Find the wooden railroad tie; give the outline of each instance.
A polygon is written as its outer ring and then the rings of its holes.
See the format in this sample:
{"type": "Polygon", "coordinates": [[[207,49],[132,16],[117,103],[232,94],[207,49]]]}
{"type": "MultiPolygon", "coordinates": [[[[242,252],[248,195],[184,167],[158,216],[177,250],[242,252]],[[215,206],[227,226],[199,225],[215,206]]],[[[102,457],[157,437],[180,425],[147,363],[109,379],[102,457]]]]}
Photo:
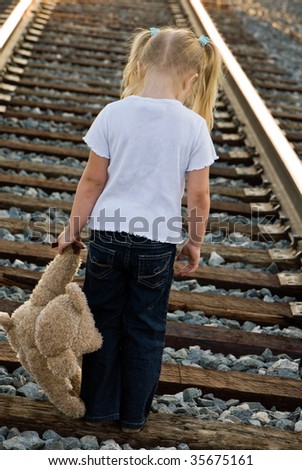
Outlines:
{"type": "Polygon", "coordinates": [[[300,450],[302,446],[302,438],[301,433],[280,430],[270,427],[261,428],[250,425],[227,424],[182,417],[178,415],[156,414],[151,415],[145,427],[140,433],[132,434],[123,433],[115,423],[95,423],[82,420],[73,420],[57,412],[51,404],[46,401],[31,400],[21,397],[10,397],[0,396],[1,423],[9,427],[17,427],[21,431],[31,429],[34,423],[35,429],[41,434],[49,429],[53,429],[63,436],[72,436],[81,437],[85,435],[95,435],[100,442],[106,439],[113,439],[120,444],[128,443],[134,448],[147,448],[151,449],[159,445],[169,447],[185,442],[189,445],[190,449],[241,450],[300,450]]]}

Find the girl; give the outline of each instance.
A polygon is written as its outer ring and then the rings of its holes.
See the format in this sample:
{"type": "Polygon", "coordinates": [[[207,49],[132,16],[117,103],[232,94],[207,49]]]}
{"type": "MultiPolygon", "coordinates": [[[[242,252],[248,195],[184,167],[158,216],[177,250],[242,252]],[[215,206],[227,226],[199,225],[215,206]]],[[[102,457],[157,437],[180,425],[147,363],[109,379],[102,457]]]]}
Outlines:
{"type": "Polygon", "coordinates": [[[213,121],[212,113],[217,91],[221,62],[217,50],[207,37],[201,36],[198,40],[191,30],[166,27],[160,30],[153,28],[139,32],[134,38],[128,62],[124,70],[121,100],[107,105],[97,117],[84,138],[91,150],[88,163],[78,185],[69,223],[58,239],[59,254],[72,242],[84,247],[79,240],[80,233],[89,218],[91,234],[87,260],[84,290],[96,324],[103,336],[103,346],[99,351],[85,356],[83,362],[81,395],[86,405],[86,420],[119,421],[124,431],[138,431],[144,426],[150,411],[152,400],[159,380],[164,343],[167,308],[177,244],[182,243],[181,202],[186,177],[187,181],[188,239],[182,246],[177,259],[189,258],[179,275],[195,272],[199,264],[201,244],[204,236],[209,210],[209,167],[217,157],[208,131],[213,121]]]}

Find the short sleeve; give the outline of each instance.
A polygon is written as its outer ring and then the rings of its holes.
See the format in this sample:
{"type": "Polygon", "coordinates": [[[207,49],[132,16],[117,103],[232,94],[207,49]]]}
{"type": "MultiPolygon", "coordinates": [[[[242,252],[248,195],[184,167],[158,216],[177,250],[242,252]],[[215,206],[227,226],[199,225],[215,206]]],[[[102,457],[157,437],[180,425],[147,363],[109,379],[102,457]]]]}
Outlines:
{"type": "Polygon", "coordinates": [[[201,128],[197,139],[190,155],[189,160],[186,171],[191,171],[201,169],[210,166],[214,161],[218,159],[209,131],[204,123],[201,128]]]}
{"type": "Polygon", "coordinates": [[[98,115],[83,138],[84,141],[93,152],[102,157],[110,159],[110,152],[108,138],[108,132],[107,111],[106,106],[98,115]]]}

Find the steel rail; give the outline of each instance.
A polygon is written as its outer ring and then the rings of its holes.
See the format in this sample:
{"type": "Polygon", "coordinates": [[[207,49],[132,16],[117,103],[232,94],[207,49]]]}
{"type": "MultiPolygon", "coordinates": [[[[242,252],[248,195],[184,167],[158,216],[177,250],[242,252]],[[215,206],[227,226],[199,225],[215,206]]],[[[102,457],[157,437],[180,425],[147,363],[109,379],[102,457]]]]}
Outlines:
{"type": "Polygon", "coordinates": [[[32,19],[34,10],[38,8],[38,7],[42,0],[21,0],[12,11],[0,29],[0,71],[4,68],[9,60],[13,50],[29,23],[32,19]]]}
{"type": "Polygon", "coordinates": [[[32,4],[32,0],[20,0],[19,2],[10,14],[0,29],[0,48],[1,50],[13,32],[27,10],[32,4]]]}
{"type": "Polygon", "coordinates": [[[264,102],[241,67],[222,37],[213,21],[202,4],[200,0],[181,0],[182,5],[189,17],[191,23],[198,32],[207,34],[219,49],[226,69],[226,78],[223,85],[226,91],[232,98],[232,104],[241,118],[245,121],[247,134],[254,142],[261,153],[261,162],[267,175],[271,182],[275,193],[282,203],[282,207],[290,219],[294,235],[299,239],[302,234],[302,166],[301,161],[264,102]]]}

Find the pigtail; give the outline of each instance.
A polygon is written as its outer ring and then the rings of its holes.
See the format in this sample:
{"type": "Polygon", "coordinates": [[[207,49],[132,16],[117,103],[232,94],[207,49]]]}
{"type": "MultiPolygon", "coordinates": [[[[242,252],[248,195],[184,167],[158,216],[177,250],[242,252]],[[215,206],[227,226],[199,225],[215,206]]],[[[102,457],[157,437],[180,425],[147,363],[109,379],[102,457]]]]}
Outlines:
{"type": "Polygon", "coordinates": [[[150,30],[143,30],[135,35],[131,48],[129,56],[128,61],[124,69],[121,86],[121,98],[124,98],[128,96],[133,95],[138,93],[141,87],[142,82],[142,78],[138,76],[137,64],[140,59],[141,54],[144,47],[150,38],[151,37],[150,30]]]}
{"type": "Polygon", "coordinates": [[[215,45],[211,42],[203,46],[203,57],[200,72],[194,88],[194,95],[192,101],[192,109],[206,120],[209,131],[213,126],[213,113],[216,100],[221,79],[221,57],[215,45]]]}

